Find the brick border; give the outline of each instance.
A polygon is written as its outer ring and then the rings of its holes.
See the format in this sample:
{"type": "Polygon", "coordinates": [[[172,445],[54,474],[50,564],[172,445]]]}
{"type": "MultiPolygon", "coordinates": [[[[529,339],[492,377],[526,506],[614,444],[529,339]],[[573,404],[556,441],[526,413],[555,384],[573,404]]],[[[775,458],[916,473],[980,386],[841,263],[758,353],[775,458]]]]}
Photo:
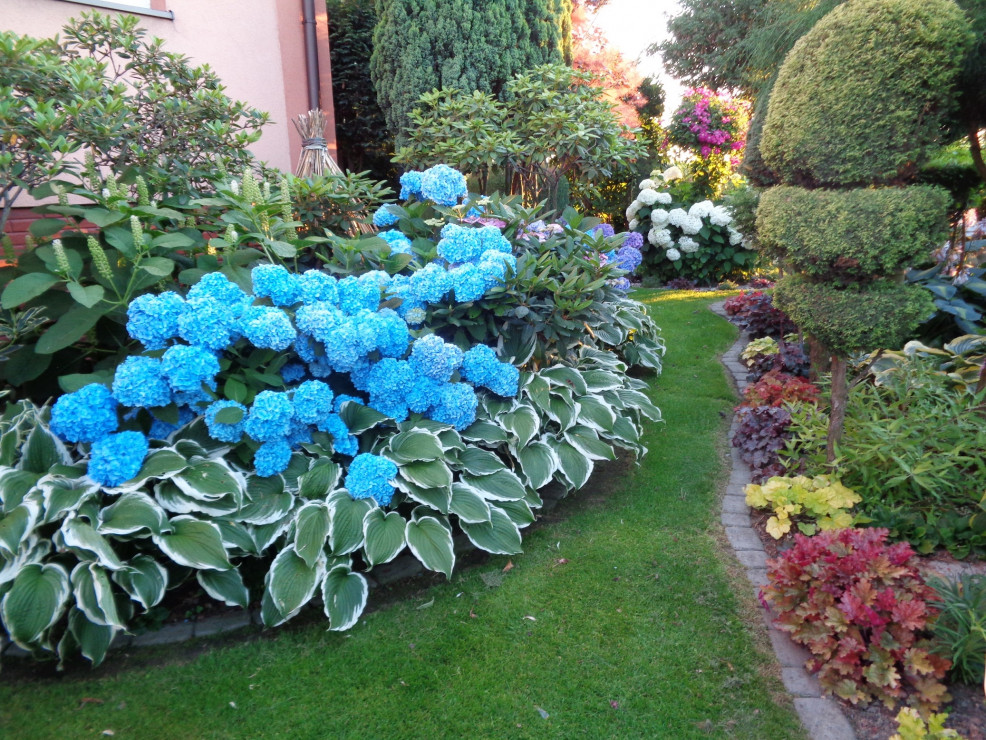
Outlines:
{"type": "MultiPolygon", "coordinates": [[[[793,698],[795,709],[812,740],[857,740],[854,730],[837,702],[833,699],[823,695],[817,679],[806,671],[804,664],[811,655],[803,648],[795,644],[786,633],[776,630],[765,609],[763,617],[770,641],[781,668],[782,682],[793,698]]],[[[766,554],[759,538],[750,523],[750,510],[745,501],[744,486],[751,483],[751,469],[740,458],[738,449],[730,446],[731,470],[722,503],[721,522],[738,561],[744,566],[754,594],[758,594],[761,587],[766,585],[766,554]]],[[[750,339],[746,331],[741,331],[740,336],[731,348],[723,354],[721,361],[740,393],[747,387],[747,369],[740,360],[740,354],[750,339]]],[[[723,300],[708,306],[711,311],[726,319],[723,300]]],[[[738,420],[734,416],[729,433],[730,442],[738,426],[738,420]]]]}

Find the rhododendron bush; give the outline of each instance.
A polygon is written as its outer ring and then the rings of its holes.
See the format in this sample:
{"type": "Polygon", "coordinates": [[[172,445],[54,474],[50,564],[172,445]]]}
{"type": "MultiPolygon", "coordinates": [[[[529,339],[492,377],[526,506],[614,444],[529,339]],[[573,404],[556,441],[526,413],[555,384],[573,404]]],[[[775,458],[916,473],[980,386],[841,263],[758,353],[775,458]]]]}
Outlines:
{"type": "Polygon", "coordinates": [[[333,630],[353,627],[367,602],[366,571],[407,551],[427,568],[450,576],[455,563],[454,534],[491,553],[520,553],[522,529],[534,521],[545,485],[572,491],[585,485],[597,460],[613,460],[620,449],[642,454],[643,421],[661,417],[644,392],[646,383],[627,374],[631,363],[660,371],[663,346],[656,326],[626,293],[625,277],[641,260],[635,241],[568,211],[563,223],[547,224],[510,202],[468,196],[462,174],[440,165],[402,177],[402,203],[383,206],[372,219],[381,232],[356,242],[337,239],[324,269],[294,270],[258,250],[256,264],[204,273],[190,288],[140,295],[129,304],[126,330],[143,349],[42,408],[25,400],[8,405],[0,419],[0,616],[9,639],[37,654],[81,654],[98,664],[115,636],[164,600],[166,591],[194,578],[205,594],[230,606],[258,604],[265,625],[282,624],[318,598],[333,630]]]}

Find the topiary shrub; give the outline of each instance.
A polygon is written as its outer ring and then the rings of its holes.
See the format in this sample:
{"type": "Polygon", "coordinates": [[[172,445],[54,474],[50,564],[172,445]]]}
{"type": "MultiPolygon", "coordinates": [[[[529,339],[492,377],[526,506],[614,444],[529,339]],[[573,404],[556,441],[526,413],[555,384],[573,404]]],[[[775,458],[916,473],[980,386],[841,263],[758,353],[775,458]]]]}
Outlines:
{"type": "Polygon", "coordinates": [[[971,40],[966,17],[958,6],[949,0],[851,0],[825,16],[790,50],[773,88],[761,142],[763,161],[786,181],[814,186],[836,186],[895,182],[913,175],[918,164],[928,159],[940,144],[943,126],[953,111],[960,64],[971,40]]]}

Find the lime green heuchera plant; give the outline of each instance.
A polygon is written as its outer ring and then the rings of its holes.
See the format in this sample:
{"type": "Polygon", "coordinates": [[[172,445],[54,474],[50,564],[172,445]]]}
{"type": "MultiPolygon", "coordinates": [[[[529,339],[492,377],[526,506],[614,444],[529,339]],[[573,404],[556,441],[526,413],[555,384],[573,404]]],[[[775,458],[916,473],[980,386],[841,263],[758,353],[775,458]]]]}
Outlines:
{"type": "Polygon", "coordinates": [[[776,540],[790,532],[793,519],[800,517],[814,521],[797,521],[798,528],[804,535],[813,535],[816,531],[850,527],[854,517],[846,510],[862,500],[858,495],[835,479],[823,475],[810,478],[805,476],[783,477],[772,477],[763,485],[750,484],[745,487],[746,503],[756,509],[771,508],[775,514],[768,519],[766,530],[776,540]]]}

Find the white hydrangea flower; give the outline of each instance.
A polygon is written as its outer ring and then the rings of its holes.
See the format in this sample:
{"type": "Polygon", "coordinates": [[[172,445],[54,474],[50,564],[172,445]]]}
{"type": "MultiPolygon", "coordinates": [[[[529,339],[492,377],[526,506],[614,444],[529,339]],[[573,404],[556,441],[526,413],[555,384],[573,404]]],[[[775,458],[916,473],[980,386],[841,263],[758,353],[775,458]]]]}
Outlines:
{"type": "Polygon", "coordinates": [[[642,204],[636,200],[631,203],[631,204],[626,210],[626,215],[627,219],[633,218],[640,209],[642,204]]]}
{"type": "Polygon", "coordinates": [[[733,228],[728,228],[729,236],[729,243],[734,246],[740,243],[743,239],[742,234],[733,228]]]}
{"type": "Polygon", "coordinates": [[[671,225],[681,228],[688,219],[688,214],[683,208],[676,208],[668,212],[668,220],[671,225]]]}
{"type": "Polygon", "coordinates": [[[640,182],[638,189],[642,190],[647,189],[655,189],[657,184],[651,179],[645,179],[640,182]]]}
{"type": "Polygon", "coordinates": [[[680,179],[683,177],[683,173],[681,169],[677,166],[672,166],[664,171],[662,175],[665,181],[671,181],[676,179],[680,179]]]}
{"type": "Polygon", "coordinates": [[[729,209],[724,206],[715,206],[712,210],[709,215],[710,222],[714,225],[719,226],[726,226],[732,222],[732,215],[729,209]]]}
{"type": "Polygon", "coordinates": [[[671,248],[666,251],[666,256],[670,261],[675,262],[681,259],[681,255],[679,251],[675,248],[671,248]]]}
{"type": "Polygon", "coordinates": [[[687,236],[681,236],[678,241],[678,245],[683,253],[693,253],[699,250],[699,243],[687,236]]]}
{"type": "Polygon", "coordinates": [[[673,244],[673,239],[669,230],[667,229],[663,229],[653,228],[648,234],[648,241],[652,244],[659,247],[666,248],[673,244]]]}
{"type": "Polygon", "coordinates": [[[698,234],[704,226],[702,219],[696,216],[688,215],[680,228],[682,229],[683,233],[691,235],[694,234],[698,234]]]}
{"type": "Polygon", "coordinates": [[[709,216],[712,212],[715,206],[711,201],[707,200],[695,203],[689,208],[689,215],[698,217],[699,218],[704,218],[709,216]]]}
{"type": "Polygon", "coordinates": [[[659,193],[654,190],[649,188],[641,190],[637,197],[637,201],[647,206],[653,205],[657,200],[659,193]]]}
{"type": "Polygon", "coordinates": [[[638,219],[634,218],[629,221],[628,225],[628,229],[632,231],[636,229],[639,225],[639,223],[638,219]]]}
{"type": "Polygon", "coordinates": [[[650,217],[654,228],[662,228],[669,223],[669,214],[666,210],[659,208],[652,210],[650,217]]]}
{"type": "Polygon", "coordinates": [[[673,199],[670,193],[664,192],[658,192],[657,203],[667,205],[672,203],[673,199]]]}

